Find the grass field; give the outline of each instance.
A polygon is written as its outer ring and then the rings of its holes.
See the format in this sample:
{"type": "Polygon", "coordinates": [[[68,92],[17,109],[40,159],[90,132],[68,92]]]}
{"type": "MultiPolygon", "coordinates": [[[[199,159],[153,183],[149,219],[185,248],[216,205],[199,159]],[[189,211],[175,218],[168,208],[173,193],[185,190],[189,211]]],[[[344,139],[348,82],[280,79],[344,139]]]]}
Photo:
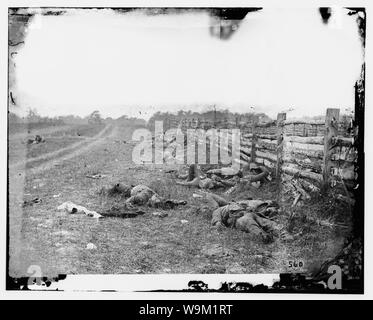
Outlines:
{"type": "Polygon", "coordinates": [[[61,124],[43,123],[38,122],[40,123],[10,123],[8,128],[9,130],[8,131],[11,136],[17,134],[32,134],[35,132],[39,133],[42,132],[46,132],[51,131],[56,129],[58,130],[62,128],[62,127],[66,128],[67,127],[61,124]]]}
{"type": "MultiPolygon", "coordinates": [[[[348,212],[332,206],[329,199],[313,199],[301,209],[290,209],[291,202],[282,199],[279,219],[295,237],[291,242],[280,241],[264,244],[244,233],[233,229],[216,230],[210,227],[210,215],[201,213],[197,208],[204,204],[204,200],[192,196],[196,190],[176,185],[173,176],[165,172],[169,167],[136,165],[131,160],[134,143],[130,143],[133,128],[118,126],[107,128],[91,126],[79,129],[82,135],[76,136],[77,128],[69,127],[48,133],[44,145],[35,145],[36,149],[20,152],[16,140],[9,137],[9,162],[25,163],[9,168],[9,271],[12,276],[25,276],[30,265],[39,265],[45,275],[95,273],[99,274],[170,273],[272,273],[310,270],[335,255],[339,251],[348,232],[348,228],[331,227],[317,222],[326,221],[331,217],[345,221],[349,219],[348,212]],[[71,215],[57,210],[58,206],[67,200],[99,212],[116,202],[124,200],[102,197],[99,192],[102,187],[110,186],[118,182],[129,184],[146,184],[163,196],[189,201],[187,205],[173,210],[167,210],[168,216],[163,219],[152,215],[155,209],[144,208],[145,214],[132,219],[108,218],[98,220],[82,215],[71,215]],[[288,269],[290,259],[304,262],[303,270],[288,269]],[[84,144],[60,153],[52,153],[84,139],[84,144]],[[22,202],[38,197],[43,201],[23,208],[22,202]],[[105,174],[102,179],[90,179],[87,174],[105,174]],[[86,250],[88,242],[95,244],[97,250],[86,250]],[[41,156],[41,160],[29,162],[31,158],[41,156]],[[187,220],[187,224],[180,221],[187,220]]],[[[278,183],[272,182],[247,191],[244,195],[263,199],[278,199],[278,183]]],[[[239,199],[244,194],[238,194],[233,197],[239,199]]]]}
{"type": "MultiPolygon", "coordinates": [[[[27,126],[18,127],[16,133],[9,135],[9,162],[11,163],[22,160],[33,158],[53,152],[72,145],[77,142],[91,138],[100,132],[104,127],[104,125],[66,125],[45,127],[42,123],[39,132],[35,127],[30,131],[27,126]],[[37,144],[27,144],[27,139],[33,139],[37,133],[38,134],[42,135],[46,142],[37,144]],[[29,131],[34,133],[28,133],[29,131]]],[[[16,130],[9,130],[10,132],[16,130]]]]}

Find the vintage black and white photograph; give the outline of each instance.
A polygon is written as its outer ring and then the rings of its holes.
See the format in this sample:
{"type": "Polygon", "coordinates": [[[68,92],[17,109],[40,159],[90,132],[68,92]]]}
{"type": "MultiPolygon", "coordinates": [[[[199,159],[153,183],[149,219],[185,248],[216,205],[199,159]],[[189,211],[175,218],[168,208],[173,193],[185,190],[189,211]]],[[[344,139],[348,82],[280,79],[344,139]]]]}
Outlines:
{"type": "Polygon", "coordinates": [[[176,292],[364,293],[364,165],[365,57],[367,12],[365,7],[264,7],[39,7],[8,7],[8,116],[7,265],[7,290],[96,290],[176,292]],[[137,276],[138,281],[118,280],[125,275],[137,276]],[[111,282],[102,281],[102,275],[113,275],[111,282]]]}

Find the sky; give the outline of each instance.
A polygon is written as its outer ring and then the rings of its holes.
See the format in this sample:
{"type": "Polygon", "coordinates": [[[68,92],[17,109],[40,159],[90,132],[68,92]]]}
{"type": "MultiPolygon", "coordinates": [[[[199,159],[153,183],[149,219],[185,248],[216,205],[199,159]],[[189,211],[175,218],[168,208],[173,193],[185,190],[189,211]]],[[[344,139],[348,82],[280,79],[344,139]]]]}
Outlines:
{"type": "Polygon", "coordinates": [[[264,9],[258,12],[249,13],[229,40],[222,40],[211,36],[209,30],[211,19],[207,13],[172,14],[151,16],[136,12],[121,14],[108,10],[71,10],[63,16],[49,16],[37,15],[28,28],[24,46],[15,57],[16,69],[16,95],[18,104],[23,111],[34,107],[42,116],[55,116],[72,114],[84,116],[98,109],[103,116],[118,117],[124,114],[148,119],[155,111],[195,110],[200,111],[211,109],[213,105],[236,112],[249,112],[253,110],[275,117],[278,112],[289,111],[288,117],[324,115],[326,108],[354,108],[354,84],[360,73],[362,60],[362,51],[354,15],[349,17],[344,9],[335,9],[328,25],[323,24],[317,8],[311,9],[264,9]]]}

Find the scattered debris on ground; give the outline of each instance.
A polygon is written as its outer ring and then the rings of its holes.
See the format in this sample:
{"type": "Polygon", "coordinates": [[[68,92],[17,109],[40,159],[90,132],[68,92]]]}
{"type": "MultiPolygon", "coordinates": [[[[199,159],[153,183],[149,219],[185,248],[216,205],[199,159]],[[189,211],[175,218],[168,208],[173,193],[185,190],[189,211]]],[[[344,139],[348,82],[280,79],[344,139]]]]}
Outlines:
{"type": "Polygon", "coordinates": [[[121,143],[125,144],[128,142],[125,140],[114,140],[113,143],[120,144],[121,143]]]}
{"type": "Polygon", "coordinates": [[[145,211],[133,208],[130,208],[125,204],[121,205],[114,205],[104,211],[101,212],[101,215],[104,217],[129,218],[134,218],[140,215],[146,214],[145,213],[145,211]]]}
{"type": "Polygon", "coordinates": [[[96,250],[97,248],[97,246],[96,245],[92,243],[88,243],[86,247],[87,250],[96,250]]]}
{"type": "Polygon", "coordinates": [[[297,205],[301,205],[304,201],[311,199],[311,194],[319,193],[320,189],[313,184],[305,180],[298,179],[296,176],[292,177],[288,177],[284,176],[282,179],[283,193],[286,195],[291,195],[294,199],[292,205],[293,207],[297,205]]]}
{"type": "Polygon", "coordinates": [[[39,198],[37,197],[31,200],[26,200],[24,201],[22,206],[24,207],[31,206],[38,203],[40,203],[43,201],[39,198]]]}
{"type": "Polygon", "coordinates": [[[164,212],[153,212],[152,215],[158,217],[163,218],[168,216],[168,213],[164,212]]]}
{"type": "Polygon", "coordinates": [[[88,178],[95,179],[99,179],[107,177],[107,175],[101,174],[97,174],[89,175],[89,174],[85,176],[88,178]]]}
{"type": "Polygon", "coordinates": [[[58,210],[63,210],[69,213],[70,214],[84,214],[90,217],[97,218],[102,218],[102,215],[94,211],[89,210],[83,206],[77,205],[69,201],[67,202],[66,202],[57,207],[58,210]]]}
{"type": "Polygon", "coordinates": [[[177,170],[175,169],[168,169],[164,171],[164,173],[171,174],[177,174],[177,170]]]}

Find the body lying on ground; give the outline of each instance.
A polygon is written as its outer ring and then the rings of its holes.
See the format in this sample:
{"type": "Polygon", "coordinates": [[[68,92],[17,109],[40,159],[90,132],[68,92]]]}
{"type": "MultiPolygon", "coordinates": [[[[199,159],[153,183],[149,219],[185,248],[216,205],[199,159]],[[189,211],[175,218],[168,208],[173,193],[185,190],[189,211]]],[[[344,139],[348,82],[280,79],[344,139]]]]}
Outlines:
{"type": "Polygon", "coordinates": [[[219,228],[223,226],[237,229],[251,234],[258,237],[266,242],[272,241],[273,239],[284,235],[281,225],[272,220],[277,214],[278,206],[276,202],[269,200],[243,200],[236,202],[229,202],[221,197],[211,193],[207,193],[207,197],[213,209],[211,223],[211,225],[219,228]]]}
{"type": "Polygon", "coordinates": [[[32,139],[29,138],[27,141],[27,144],[37,144],[45,142],[44,138],[42,136],[38,135],[37,135],[32,139]]]}
{"type": "Polygon", "coordinates": [[[136,205],[146,205],[155,208],[171,209],[179,205],[185,205],[187,201],[183,201],[172,199],[168,199],[163,197],[158,194],[152,189],[145,185],[128,186],[123,184],[118,183],[113,187],[105,191],[109,195],[121,194],[126,198],[125,204],[129,207],[136,205]]]}
{"type": "Polygon", "coordinates": [[[150,188],[144,185],[138,185],[133,187],[118,183],[109,189],[104,188],[100,190],[100,195],[112,196],[119,195],[128,199],[122,204],[118,205],[114,205],[99,213],[89,210],[83,206],[77,205],[69,201],[64,203],[57,207],[58,210],[63,210],[71,214],[77,214],[75,213],[85,214],[90,217],[98,218],[107,217],[112,217],[131,218],[145,213],[145,212],[134,207],[134,205],[147,205],[154,208],[171,209],[179,205],[185,205],[187,201],[182,201],[163,198],[150,188]]]}
{"type": "Polygon", "coordinates": [[[245,184],[254,182],[263,181],[270,174],[267,168],[263,166],[256,166],[255,169],[261,172],[254,174],[243,175],[247,172],[246,167],[239,171],[228,168],[213,169],[206,172],[210,177],[201,175],[197,164],[192,164],[189,168],[189,172],[185,175],[179,175],[178,177],[182,179],[186,179],[186,181],[177,181],[176,184],[181,185],[193,187],[197,187],[203,189],[212,189],[224,187],[232,187],[237,185],[240,183],[245,183],[245,184]],[[225,179],[219,177],[224,175],[225,179]]]}
{"type": "Polygon", "coordinates": [[[202,175],[199,168],[197,164],[193,164],[189,166],[189,170],[187,174],[183,175],[179,175],[178,178],[182,179],[186,179],[186,181],[177,181],[176,184],[181,185],[193,187],[197,187],[203,189],[211,189],[225,187],[234,185],[234,182],[225,180],[221,178],[217,175],[213,174],[209,177],[205,175],[202,175]]]}
{"type": "Polygon", "coordinates": [[[241,182],[251,182],[264,181],[268,177],[270,172],[265,166],[258,166],[256,163],[252,162],[249,164],[245,164],[238,172],[232,168],[228,167],[216,169],[207,170],[207,174],[213,174],[225,177],[227,178],[232,177],[239,177],[241,182]]]}

